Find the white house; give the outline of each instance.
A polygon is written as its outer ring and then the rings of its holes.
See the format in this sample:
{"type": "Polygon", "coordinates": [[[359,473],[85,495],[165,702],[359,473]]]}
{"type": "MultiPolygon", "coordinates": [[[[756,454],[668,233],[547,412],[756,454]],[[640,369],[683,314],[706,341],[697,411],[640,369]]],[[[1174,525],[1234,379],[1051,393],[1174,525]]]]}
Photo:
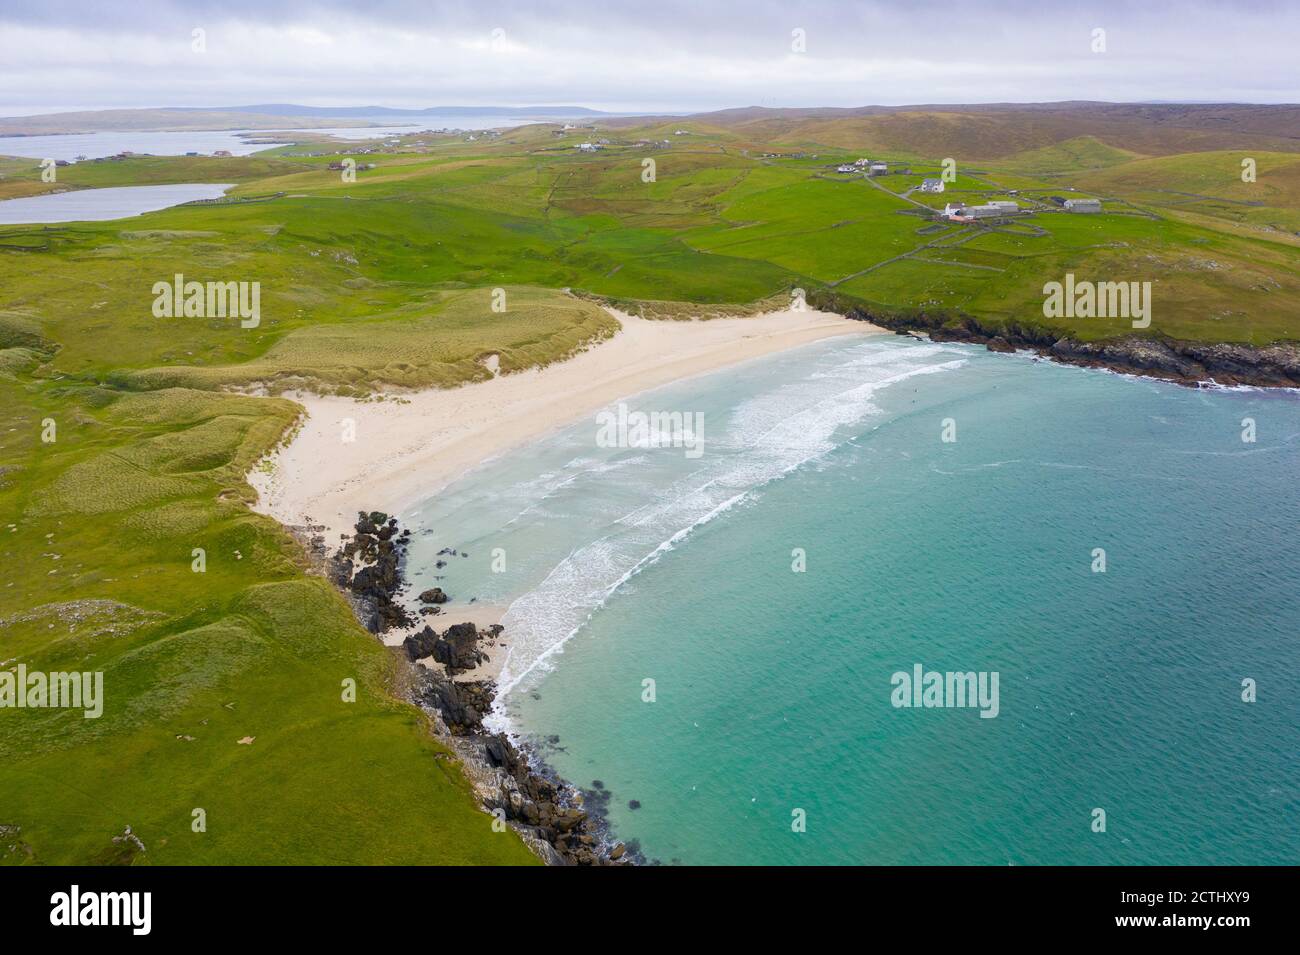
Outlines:
{"type": "Polygon", "coordinates": [[[920,191],[928,193],[942,193],[945,189],[945,185],[941,179],[931,178],[925,178],[920,187],[920,191]]]}
{"type": "Polygon", "coordinates": [[[588,142],[584,142],[574,147],[580,151],[592,153],[598,151],[602,148],[601,145],[588,142]]]}

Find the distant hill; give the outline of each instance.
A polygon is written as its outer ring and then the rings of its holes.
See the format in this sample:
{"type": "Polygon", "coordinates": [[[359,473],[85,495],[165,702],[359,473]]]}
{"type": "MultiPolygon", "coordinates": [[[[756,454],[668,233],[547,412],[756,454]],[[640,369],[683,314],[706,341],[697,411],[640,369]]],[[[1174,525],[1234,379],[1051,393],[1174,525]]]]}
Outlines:
{"type": "MultiPolygon", "coordinates": [[[[697,114],[689,119],[750,142],[843,148],[903,156],[952,156],[991,160],[1089,137],[1102,146],[1150,157],[1195,151],[1247,148],[1300,152],[1300,105],[1200,104],[1118,104],[1081,101],[1033,104],[923,105],[884,107],[783,109],[748,107],[697,114]]],[[[670,117],[606,120],[613,126],[641,125],[670,117]]]]}

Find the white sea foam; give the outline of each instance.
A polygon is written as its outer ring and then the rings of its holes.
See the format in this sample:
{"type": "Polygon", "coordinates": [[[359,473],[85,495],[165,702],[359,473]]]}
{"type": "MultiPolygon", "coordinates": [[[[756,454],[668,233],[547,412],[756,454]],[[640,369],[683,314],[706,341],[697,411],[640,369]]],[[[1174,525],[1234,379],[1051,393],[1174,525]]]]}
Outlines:
{"type": "MultiPolygon", "coordinates": [[[[514,689],[527,686],[549,669],[566,644],[616,592],[694,533],[772,481],[825,456],[850,437],[843,429],[881,412],[872,398],[882,389],[915,376],[954,370],[967,362],[951,350],[931,345],[904,347],[861,342],[830,354],[812,374],[781,382],[726,412],[722,428],[713,427],[702,457],[694,461],[672,458],[673,473],[642,455],[640,467],[623,469],[615,479],[625,484],[610,502],[634,498],[644,503],[603,518],[596,538],[574,549],[553,567],[540,584],[514,601],[502,621],[510,637],[508,654],[498,681],[500,702],[514,689]]],[[[500,706],[490,720],[496,729],[509,728],[500,706]]]]}
{"type": "Polygon", "coordinates": [[[598,461],[587,458],[575,458],[558,471],[547,472],[534,479],[518,483],[503,493],[511,498],[520,500],[520,510],[502,526],[509,527],[539,512],[545,504],[565,490],[592,475],[603,475],[629,467],[644,461],[644,457],[631,457],[610,461],[598,461]]]}

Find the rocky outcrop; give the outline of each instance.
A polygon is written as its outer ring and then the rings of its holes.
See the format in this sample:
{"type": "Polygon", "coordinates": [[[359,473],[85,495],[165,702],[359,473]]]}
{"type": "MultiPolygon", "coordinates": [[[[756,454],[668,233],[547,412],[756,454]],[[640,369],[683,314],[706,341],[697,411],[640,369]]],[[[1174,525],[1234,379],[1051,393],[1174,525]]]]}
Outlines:
{"type": "Polygon", "coordinates": [[[431,707],[439,713],[449,733],[459,736],[482,732],[482,719],[490,710],[495,694],[492,684],[488,681],[470,682],[459,682],[443,678],[429,670],[432,675],[422,675],[417,687],[416,702],[431,707]]]}
{"type": "Polygon", "coordinates": [[[447,602],[449,597],[441,588],[435,587],[426,590],[420,593],[418,598],[421,603],[430,604],[442,604],[447,602]]]}
{"type": "Polygon", "coordinates": [[[479,640],[490,635],[495,636],[501,632],[499,626],[489,631],[481,631],[472,623],[466,622],[450,626],[440,635],[427,625],[416,633],[404,638],[403,647],[409,660],[413,662],[431,657],[437,662],[446,666],[449,676],[473,669],[489,658],[479,648],[479,640]]]}
{"type": "Polygon", "coordinates": [[[1123,340],[1096,342],[1079,342],[1068,339],[1060,339],[1048,351],[1050,357],[1066,363],[1085,366],[1119,369],[1175,380],[1206,380],[1208,376],[1203,366],[1186,359],[1164,342],[1153,340],[1123,340]]]}
{"type": "Polygon", "coordinates": [[[426,626],[420,631],[405,638],[402,645],[409,660],[413,662],[433,656],[435,646],[440,638],[430,627],[426,626]]]}
{"type": "Polygon", "coordinates": [[[396,598],[403,586],[402,564],[410,534],[409,530],[398,531],[398,521],[381,512],[361,512],[354,526],[355,534],[331,560],[328,573],[333,582],[351,595],[360,620],[372,633],[380,634],[395,627],[409,627],[414,622],[396,598]]]}
{"type": "Polygon", "coordinates": [[[1072,364],[1101,367],[1150,375],[1190,384],[1213,382],[1222,385],[1243,385],[1300,388],[1300,344],[1276,344],[1263,348],[1237,344],[1207,344],[1174,340],[1129,338],[1097,342],[1078,342],[1064,337],[1055,343],[1049,351],[1050,357],[1072,364]]]}
{"type": "Polygon", "coordinates": [[[450,675],[472,669],[487,659],[485,654],[478,649],[480,635],[474,623],[467,622],[450,626],[434,644],[432,653],[434,660],[445,665],[450,675]]]}

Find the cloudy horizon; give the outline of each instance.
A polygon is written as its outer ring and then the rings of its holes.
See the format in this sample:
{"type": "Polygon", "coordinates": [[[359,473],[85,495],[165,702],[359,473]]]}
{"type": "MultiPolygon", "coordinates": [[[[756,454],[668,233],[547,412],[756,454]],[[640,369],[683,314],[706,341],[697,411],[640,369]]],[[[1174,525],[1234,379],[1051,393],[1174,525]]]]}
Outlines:
{"type": "Polygon", "coordinates": [[[581,106],[618,112],[693,112],[744,106],[800,107],[1054,101],[1295,103],[1300,100],[1292,37],[1300,34],[1300,5],[1269,2],[1129,3],[1103,2],[1063,11],[1025,0],[999,0],[974,7],[951,4],[721,2],[705,8],[680,0],[616,7],[572,0],[552,4],[380,1],[364,6],[325,0],[151,0],[120,10],[64,0],[17,1],[0,8],[0,114],[9,116],[76,109],[231,106],[265,103],[416,108],[443,106],[581,106]]]}

